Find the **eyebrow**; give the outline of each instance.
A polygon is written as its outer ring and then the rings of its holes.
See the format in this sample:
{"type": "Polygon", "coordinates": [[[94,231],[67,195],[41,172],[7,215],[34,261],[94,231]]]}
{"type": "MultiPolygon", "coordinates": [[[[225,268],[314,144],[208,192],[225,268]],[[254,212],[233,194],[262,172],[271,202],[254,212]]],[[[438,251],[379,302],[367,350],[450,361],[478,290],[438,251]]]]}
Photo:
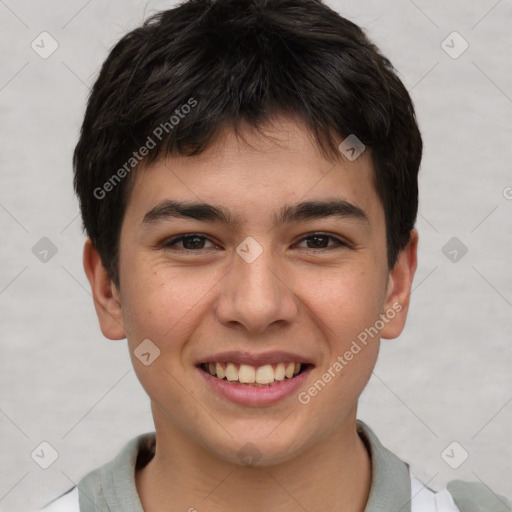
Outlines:
{"type": "MultiPolygon", "coordinates": [[[[343,199],[335,198],[333,199],[301,202],[293,205],[284,205],[277,213],[273,212],[272,219],[274,227],[284,224],[314,219],[329,218],[350,219],[370,225],[369,218],[363,209],[343,199]]],[[[220,222],[233,229],[241,224],[241,219],[225,208],[206,203],[183,202],[171,200],[164,200],[146,213],[141,223],[141,227],[177,218],[193,219],[206,222],[220,222]]]]}

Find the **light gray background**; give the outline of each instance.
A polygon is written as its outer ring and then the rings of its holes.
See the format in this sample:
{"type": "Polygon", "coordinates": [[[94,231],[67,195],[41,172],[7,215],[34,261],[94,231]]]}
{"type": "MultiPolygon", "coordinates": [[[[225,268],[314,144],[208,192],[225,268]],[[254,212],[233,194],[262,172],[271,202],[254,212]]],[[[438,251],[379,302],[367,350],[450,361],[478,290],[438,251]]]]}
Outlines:
{"type": "MultiPolygon", "coordinates": [[[[512,432],[512,267],[512,169],[512,2],[504,0],[454,0],[332,1],[328,4],[363,28],[395,65],[414,100],[425,145],[420,181],[419,262],[407,327],[399,340],[384,341],[375,374],[361,398],[359,416],[375,430],[384,444],[409,463],[420,478],[438,490],[454,477],[483,482],[501,494],[512,495],[512,444],[506,434],[512,432]],[[469,459],[454,471],[440,456],[450,442],[457,441],[469,454],[469,459]],[[470,44],[468,50],[455,60],[440,45],[455,30],[470,44]],[[442,248],[455,235],[469,248],[456,264],[443,255],[442,248]]],[[[0,258],[1,371],[0,376],[0,433],[2,441],[0,480],[0,511],[32,510],[67,490],[87,472],[112,459],[130,438],[153,429],[148,400],[131,368],[126,341],[110,342],[101,336],[81,261],[83,241],[76,199],[72,191],[71,157],[82,119],[87,94],[111,45],[155,10],[171,6],[169,2],[83,0],[55,1],[0,0],[2,63],[0,70],[0,166],[0,224],[2,239],[0,258]],[[50,469],[42,470],[29,456],[42,441],[48,441],[60,454],[50,469]],[[60,46],[56,52],[44,60],[30,46],[42,31],[48,31],[60,46]],[[58,247],[58,253],[46,263],[40,262],[31,249],[45,235],[58,247]]]]}

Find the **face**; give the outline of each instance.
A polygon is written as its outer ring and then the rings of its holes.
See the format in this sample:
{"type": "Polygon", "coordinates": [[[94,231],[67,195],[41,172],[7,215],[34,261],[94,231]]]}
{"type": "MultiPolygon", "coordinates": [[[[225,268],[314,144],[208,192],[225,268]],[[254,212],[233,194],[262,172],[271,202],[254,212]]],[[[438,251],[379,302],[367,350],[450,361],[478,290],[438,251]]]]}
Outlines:
{"type": "Polygon", "coordinates": [[[178,431],[223,460],[240,461],[247,442],[254,444],[264,464],[274,464],[305,452],[354,423],[358,398],[368,381],[377,358],[380,337],[396,337],[403,328],[415,263],[415,242],[401,254],[393,272],[388,272],[384,210],[373,186],[373,168],[368,150],[354,161],[330,162],[323,158],[303,127],[289,120],[277,118],[265,131],[272,139],[247,131],[244,136],[250,146],[228,131],[203,154],[193,157],[170,158],[138,172],[123,222],[120,240],[120,292],[111,285],[111,298],[92,256],[85,257],[86,270],[93,286],[102,332],[109,338],[127,338],[135,372],[151,400],[157,430],[178,431]],[[238,380],[273,381],[260,385],[240,384],[238,380]],[[181,207],[199,203],[212,206],[186,210],[181,207]]]}

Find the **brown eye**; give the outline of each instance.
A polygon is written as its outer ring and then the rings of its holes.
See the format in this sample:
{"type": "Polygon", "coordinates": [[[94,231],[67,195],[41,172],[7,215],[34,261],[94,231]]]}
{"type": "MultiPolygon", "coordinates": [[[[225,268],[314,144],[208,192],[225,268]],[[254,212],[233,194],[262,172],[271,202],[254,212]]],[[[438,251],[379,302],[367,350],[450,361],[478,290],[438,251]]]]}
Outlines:
{"type": "Polygon", "coordinates": [[[168,240],[162,244],[162,248],[176,248],[179,250],[181,249],[193,251],[198,250],[205,249],[204,245],[205,241],[208,241],[207,237],[197,234],[188,234],[184,235],[180,235],[168,240]],[[182,247],[177,246],[181,243],[182,247]]]}
{"type": "Polygon", "coordinates": [[[321,233],[315,233],[304,238],[299,242],[309,241],[307,249],[315,250],[328,249],[333,249],[339,247],[349,247],[349,244],[333,236],[321,233]],[[329,240],[333,240],[334,244],[329,247],[329,240]]]}

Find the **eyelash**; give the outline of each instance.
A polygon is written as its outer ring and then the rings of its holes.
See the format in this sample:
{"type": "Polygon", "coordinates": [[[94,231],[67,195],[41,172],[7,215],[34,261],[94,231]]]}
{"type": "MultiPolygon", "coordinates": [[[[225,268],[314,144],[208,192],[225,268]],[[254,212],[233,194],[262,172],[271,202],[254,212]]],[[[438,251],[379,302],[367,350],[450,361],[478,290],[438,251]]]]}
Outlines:
{"type": "MultiPolygon", "coordinates": [[[[198,249],[175,249],[176,244],[190,238],[197,238],[209,240],[207,236],[194,233],[187,233],[189,234],[179,235],[167,240],[162,243],[162,248],[167,249],[175,250],[178,252],[198,252],[202,250],[207,250],[202,248],[198,249]]],[[[316,236],[318,236],[329,239],[334,240],[336,245],[334,246],[323,248],[306,248],[305,251],[321,251],[330,250],[343,247],[348,248],[352,247],[349,243],[331,235],[319,232],[315,232],[304,237],[297,243],[300,243],[306,240],[311,239],[316,236]]]]}

